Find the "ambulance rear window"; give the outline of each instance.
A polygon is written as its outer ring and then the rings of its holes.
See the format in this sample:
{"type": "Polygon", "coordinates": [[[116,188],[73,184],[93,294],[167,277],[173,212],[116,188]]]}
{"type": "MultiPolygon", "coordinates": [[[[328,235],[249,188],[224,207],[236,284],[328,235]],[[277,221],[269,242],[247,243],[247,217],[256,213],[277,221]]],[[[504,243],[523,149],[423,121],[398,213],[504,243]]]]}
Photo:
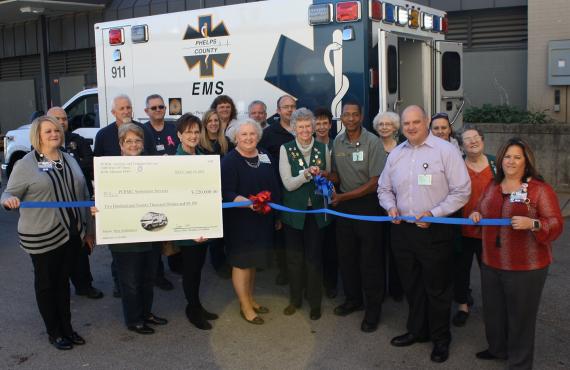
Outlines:
{"type": "Polygon", "coordinates": [[[387,51],[387,77],[388,93],[392,94],[396,93],[398,89],[398,59],[397,50],[395,46],[388,46],[387,51]]]}
{"type": "Polygon", "coordinates": [[[442,86],[445,91],[455,91],[460,89],[461,85],[461,59],[459,53],[455,52],[444,52],[442,58],[442,86]]]}

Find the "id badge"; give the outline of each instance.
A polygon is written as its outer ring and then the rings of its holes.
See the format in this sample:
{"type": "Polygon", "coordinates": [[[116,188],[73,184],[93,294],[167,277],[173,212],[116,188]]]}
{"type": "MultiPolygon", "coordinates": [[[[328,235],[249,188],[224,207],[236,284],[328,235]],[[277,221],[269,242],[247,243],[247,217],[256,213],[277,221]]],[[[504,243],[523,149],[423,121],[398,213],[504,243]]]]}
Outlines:
{"type": "Polygon", "coordinates": [[[510,202],[513,203],[525,203],[527,199],[527,194],[529,194],[525,191],[519,191],[521,190],[514,192],[511,193],[510,198],[510,202]]]}
{"type": "Polygon", "coordinates": [[[259,159],[261,163],[271,164],[271,162],[267,154],[262,154],[264,153],[260,154],[259,155],[259,159]]]}
{"type": "Polygon", "coordinates": [[[432,175],[425,174],[422,174],[418,175],[418,185],[423,186],[431,186],[432,184],[432,175]]]}
{"type": "Polygon", "coordinates": [[[360,162],[364,160],[364,155],[363,151],[352,152],[352,158],[353,162],[360,162]]]}
{"type": "Polygon", "coordinates": [[[165,150],[165,146],[163,144],[160,144],[156,145],[156,151],[159,152],[163,151],[165,150]]]}
{"type": "Polygon", "coordinates": [[[38,168],[40,171],[47,172],[51,170],[53,170],[53,164],[50,162],[38,162],[38,168]]]}

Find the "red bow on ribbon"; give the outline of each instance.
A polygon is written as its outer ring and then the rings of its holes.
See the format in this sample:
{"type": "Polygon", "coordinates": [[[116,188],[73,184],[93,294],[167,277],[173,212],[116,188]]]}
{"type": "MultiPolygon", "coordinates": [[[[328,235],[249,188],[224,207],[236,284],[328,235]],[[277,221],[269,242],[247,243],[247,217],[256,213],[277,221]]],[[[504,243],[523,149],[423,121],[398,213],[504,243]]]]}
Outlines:
{"type": "Polygon", "coordinates": [[[270,204],[268,204],[271,200],[271,193],[268,191],[262,191],[255,195],[251,195],[247,198],[253,202],[253,211],[257,212],[261,214],[268,214],[271,210],[270,204]]]}

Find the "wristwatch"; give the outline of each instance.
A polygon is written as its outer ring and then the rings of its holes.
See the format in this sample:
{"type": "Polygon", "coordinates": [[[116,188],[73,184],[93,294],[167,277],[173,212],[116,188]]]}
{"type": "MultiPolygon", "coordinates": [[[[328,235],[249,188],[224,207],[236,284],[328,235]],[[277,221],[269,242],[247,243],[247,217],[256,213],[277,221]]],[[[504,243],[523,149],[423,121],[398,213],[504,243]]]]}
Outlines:
{"type": "Polygon", "coordinates": [[[539,220],[535,219],[533,219],[532,226],[532,231],[536,231],[540,230],[541,225],[539,220]]]}

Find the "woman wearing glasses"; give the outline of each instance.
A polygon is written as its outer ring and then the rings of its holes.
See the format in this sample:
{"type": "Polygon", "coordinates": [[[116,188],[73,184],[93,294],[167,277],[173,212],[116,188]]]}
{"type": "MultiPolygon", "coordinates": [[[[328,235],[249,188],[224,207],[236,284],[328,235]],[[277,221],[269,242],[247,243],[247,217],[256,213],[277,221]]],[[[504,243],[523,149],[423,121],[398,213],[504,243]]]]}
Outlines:
{"type": "MultiPolygon", "coordinates": [[[[482,228],[478,226],[461,226],[461,232],[462,236],[460,246],[455,252],[454,275],[454,300],[458,305],[458,309],[452,320],[453,325],[460,327],[465,325],[469,315],[469,306],[474,303],[470,293],[470,275],[474,254],[480,267],[481,263],[482,243],[482,228]]],[[[496,175],[497,169],[495,157],[484,153],[484,134],[478,129],[473,127],[465,126],[460,137],[463,150],[466,155],[465,162],[471,181],[471,194],[469,199],[462,210],[462,217],[468,217],[476,207],[481,196],[486,188],[496,175]]]]}
{"type": "Polygon", "coordinates": [[[562,234],[563,222],[556,193],[542,178],[536,168],[534,154],[526,141],[513,137],[503,145],[497,155],[497,177],[486,189],[470,218],[476,223],[485,218],[508,218],[512,221],[510,226],[484,226],[482,233],[483,249],[481,271],[481,281],[485,326],[488,348],[476,354],[477,358],[484,360],[497,359],[506,359],[508,369],[531,369],[533,364],[536,319],[539,307],[541,295],[552,259],[552,242],[562,234]]]}
{"type": "MultiPolygon", "coordinates": [[[[152,334],[156,331],[148,325],[167,325],[167,320],[156,316],[151,312],[153,301],[153,289],[158,265],[159,247],[150,242],[115,244],[109,246],[117,270],[125,323],[128,329],[139,334],[152,334]]],[[[133,123],[121,124],[118,130],[119,144],[122,156],[139,156],[144,150],[144,129],[133,123]]],[[[90,210],[94,216],[99,210],[93,206],[90,210]]]]}

